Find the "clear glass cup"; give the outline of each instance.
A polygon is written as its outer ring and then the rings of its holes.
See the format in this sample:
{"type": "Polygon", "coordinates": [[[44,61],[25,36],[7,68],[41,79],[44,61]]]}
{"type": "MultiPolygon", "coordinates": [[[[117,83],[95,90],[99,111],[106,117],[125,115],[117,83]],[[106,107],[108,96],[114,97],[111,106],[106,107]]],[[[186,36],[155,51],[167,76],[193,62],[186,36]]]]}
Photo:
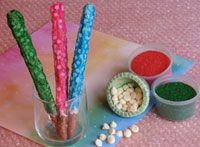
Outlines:
{"type": "MultiPolygon", "coordinates": [[[[34,86],[33,88],[34,108],[34,121],[35,129],[40,138],[46,143],[53,146],[64,146],[76,143],[78,141],[83,137],[86,132],[88,124],[88,116],[87,99],[86,88],[85,84],[84,84],[81,97],[74,98],[70,100],[67,101],[66,111],[65,114],[67,118],[67,127],[71,122],[68,121],[72,120],[72,112],[75,112],[73,116],[76,118],[75,129],[71,129],[73,136],[69,137],[69,134],[67,138],[67,139],[64,140],[60,138],[56,129],[55,125],[52,120],[51,117],[45,110],[44,104],[48,104],[49,102],[40,99],[36,90],[34,86]],[[77,110],[76,109],[76,113],[72,107],[74,108],[74,104],[75,106],[79,100],[79,106],[77,110]]],[[[55,91],[55,81],[54,76],[50,76],[48,79],[51,88],[54,95],[55,91]]],[[[70,128],[66,127],[66,131],[68,132],[70,128]]]]}

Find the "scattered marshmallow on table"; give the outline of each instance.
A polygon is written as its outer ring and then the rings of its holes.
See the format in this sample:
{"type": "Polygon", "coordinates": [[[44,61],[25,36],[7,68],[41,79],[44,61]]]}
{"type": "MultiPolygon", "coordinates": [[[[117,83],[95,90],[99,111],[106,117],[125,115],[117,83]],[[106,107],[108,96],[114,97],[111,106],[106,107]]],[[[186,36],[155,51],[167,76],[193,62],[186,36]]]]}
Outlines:
{"type": "Polygon", "coordinates": [[[142,91],[140,87],[135,87],[134,89],[134,85],[130,83],[128,83],[118,88],[114,87],[112,87],[111,91],[113,104],[115,105],[117,109],[127,112],[136,112],[138,109],[142,104],[143,100],[143,96],[142,91]]]}
{"type": "Polygon", "coordinates": [[[121,130],[117,130],[119,131],[116,131],[116,136],[121,137],[123,137],[123,132],[121,130]]]}
{"type": "Polygon", "coordinates": [[[112,128],[109,130],[109,134],[112,135],[114,135],[116,131],[114,130],[116,129],[112,128]]]}
{"type": "Polygon", "coordinates": [[[117,123],[114,121],[112,121],[109,126],[108,123],[105,123],[101,126],[103,126],[102,129],[103,130],[108,130],[108,134],[110,135],[106,136],[105,134],[101,133],[96,141],[94,142],[96,146],[101,147],[103,145],[103,141],[105,141],[106,140],[108,144],[114,144],[115,142],[115,136],[120,137],[130,138],[132,134],[132,132],[135,133],[139,132],[139,127],[136,125],[135,124],[131,126],[123,131],[119,130],[116,131],[115,128],[117,128],[117,123]]]}
{"type": "Polygon", "coordinates": [[[104,123],[102,127],[103,130],[109,130],[110,128],[110,126],[106,123],[104,123]]]}
{"type": "Polygon", "coordinates": [[[100,139],[96,139],[95,144],[96,146],[101,147],[102,145],[102,141],[100,139]]]}
{"type": "Polygon", "coordinates": [[[110,144],[114,144],[115,142],[115,137],[113,135],[109,135],[107,138],[107,142],[110,144]]]}
{"type": "Polygon", "coordinates": [[[132,132],[136,133],[139,132],[139,127],[136,125],[132,125],[130,128],[132,132]]]}
{"type": "Polygon", "coordinates": [[[114,121],[112,121],[110,125],[111,128],[116,128],[117,126],[116,122],[114,121]]]}
{"type": "Polygon", "coordinates": [[[105,134],[101,134],[100,133],[99,138],[101,141],[105,141],[106,139],[106,135],[105,134]]]}
{"type": "Polygon", "coordinates": [[[127,130],[124,130],[124,137],[128,138],[131,137],[132,134],[130,130],[129,129],[125,129],[127,130]]]}

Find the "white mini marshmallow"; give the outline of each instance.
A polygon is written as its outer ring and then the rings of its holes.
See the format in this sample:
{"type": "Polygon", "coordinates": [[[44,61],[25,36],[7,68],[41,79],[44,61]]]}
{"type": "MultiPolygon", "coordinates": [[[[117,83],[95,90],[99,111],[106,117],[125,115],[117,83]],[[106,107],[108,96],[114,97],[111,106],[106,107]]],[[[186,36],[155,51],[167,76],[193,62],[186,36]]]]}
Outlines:
{"type": "Polygon", "coordinates": [[[141,100],[143,97],[142,93],[137,93],[136,96],[136,100],[141,100]]]}
{"type": "Polygon", "coordinates": [[[109,135],[107,138],[107,142],[110,144],[114,144],[115,142],[115,137],[113,135],[109,135]]]}
{"type": "Polygon", "coordinates": [[[100,139],[96,139],[95,144],[96,146],[101,147],[102,145],[102,141],[100,139]]]}
{"type": "Polygon", "coordinates": [[[112,121],[110,125],[111,128],[116,128],[117,127],[117,123],[114,121],[112,121]]]}
{"type": "Polygon", "coordinates": [[[102,130],[106,130],[110,129],[109,125],[106,123],[104,123],[102,127],[102,130]]]}
{"type": "Polygon", "coordinates": [[[130,128],[132,132],[136,133],[139,132],[139,127],[136,125],[132,125],[130,128]]]}
{"type": "Polygon", "coordinates": [[[140,87],[136,87],[135,90],[136,93],[142,93],[142,91],[140,87]]]}
{"type": "Polygon", "coordinates": [[[129,88],[133,88],[133,84],[130,83],[128,84],[129,88]]]}
{"type": "Polygon", "coordinates": [[[123,88],[118,88],[118,95],[122,94],[124,92],[123,88]]]}
{"type": "Polygon", "coordinates": [[[116,131],[116,136],[121,137],[123,137],[123,132],[121,130],[117,130],[119,131],[116,131]]]}
{"type": "Polygon", "coordinates": [[[112,98],[113,101],[117,101],[118,99],[117,95],[113,95],[112,98]]]}
{"type": "Polygon", "coordinates": [[[109,131],[110,136],[111,135],[114,135],[116,132],[114,128],[111,128],[109,131]]]}
{"type": "Polygon", "coordinates": [[[113,87],[112,86],[111,93],[113,95],[117,95],[118,91],[117,88],[113,87]]]}
{"type": "Polygon", "coordinates": [[[124,99],[120,99],[120,104],[124,105],[125,103],[126,105],[126,101],[124,99]]]}
{"type": "Polygon", "coordinates": [[[116,105],[117,109],[121,110],[122,108],[122,103],[121,105],[120,103],[116,105]]]}
{"type": "Polygon", "coordinates": [[[127,138],[131,137],[132,134],[130,130],[129,129],[125,129],[127,130],[124,130],[124,136],[127,138]]]}
{"type": "Polygon", "coordinates": [[[105,141],[106,139],[106,135],[105,134],[101,134],[100,133],[99,138],[101,141],[105,141]]]}
{"type": "Polygon", "coordinates": [[[120,94],[118,97],[118,99],[122,99],[123,98],[123,94],[120,94]]]}
{"type": "Polygon", "coordinates": [[[136,99],[137,95],[135,92],[132,92],[131,94],[131,98],[134,99],[136,99]]]}
{"type": "Polygon", "coordinates": [[[124,91],[128,89],[129,88],[128,85],[124,85],[123,88],[124,91]]]}

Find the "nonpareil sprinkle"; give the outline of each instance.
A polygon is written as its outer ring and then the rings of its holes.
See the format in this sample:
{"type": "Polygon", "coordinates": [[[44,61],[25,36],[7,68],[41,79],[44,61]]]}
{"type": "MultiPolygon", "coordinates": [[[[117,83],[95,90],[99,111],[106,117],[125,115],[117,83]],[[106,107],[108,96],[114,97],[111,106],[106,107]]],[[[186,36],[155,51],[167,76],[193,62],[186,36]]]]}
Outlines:
{"type": "Polygon", "coordinates": [[[132,60],[131,65],[132,70],[137,74],[143,76],[153,76],[161,73],[169,67],[170,63],[170,58],[168,56],[161,52],[157,51],[150,50],[148,51],[142,52],[142,53],[138,55],[132,60]]]}
{"type": "Polygon", "coordinates": [[[196,96],[197,94],[195,90],[190,86],[184,83],[180,82],[169,82],[169,83],[158,85],[160,86],[156,87],[155,92],[156,90],[157,95],[167,100],[176,101],[183,101],[188,100],[196,96]]]}

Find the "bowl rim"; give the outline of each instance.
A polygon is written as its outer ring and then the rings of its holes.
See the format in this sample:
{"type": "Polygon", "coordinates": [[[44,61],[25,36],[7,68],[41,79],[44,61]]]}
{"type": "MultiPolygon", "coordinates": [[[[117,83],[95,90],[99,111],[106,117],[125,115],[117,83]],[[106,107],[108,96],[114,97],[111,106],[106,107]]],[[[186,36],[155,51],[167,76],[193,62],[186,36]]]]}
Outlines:
{"type": "Polygon", "coordinates": [[[156,100],[158,100],[163,103],[170,105],[177,106],[181,106],[189,104],[195,102],[198,97],[199,97],[200,93],[200,87],[198,83],[191,77],[187,76],[179,76],[175,75],[177,76],[169,76],[161,77],[155,80],[153,83],[151,87],[152,87],[152,92],[156,100]],[[156,87],[162,83],[162,82],[166,82],[167,81],[179,81],[189,85],[190,86],[197,92],[197,95],[194,97],[188,100],[182,101],[175,101],[167,100],[159,96],[155,91],[156,87]],[[185,81],[189,81],[196,85],[197,86],[194,86],[184,82],[185,81]]]}
{"type": "Polygon", "coordinates": [[[114,112],[118,115],[124,117],[133,117],[138,115],[144,112],[148,106],[150,101],[150,93],[149,86],[145,80],[134,74],[130,72],[121,72],[123,73],[119,73],[112,78],[108,83],[107,88],[107,101],[109,105],[113,112],[114,112]],[[113,104],[111,92],[111,86],[113,82],[120,79],[121,78],[128,78],[136,82],[141,89],[142,89],[143,95],[143,100],[142,104],[138,109],[137,111],[133,112],[126,112],[122,110],[117,109],[116,105],[113,104]]]}
{"type": "Polygon", "coordinates": [[[147,80],[155,79],[164,75],[171,69],[173,62],[173,60],[171,52],[169,52],[165,46],[156,44],[146,44],[142,45],[134,50],[132,54],[130,56],[128,61],[128,65],[129,71],[140,76],[141,77],[147,80]],[[160,73],[152,76],[146,76],[140,75],[134,72],[134,70],[132,70],[131,65],[132,62],[135,57],[140,54],[144,52],[146,52],[147,51],[156,51],[160,52],[164,54],[170,59],[170,63],[166,69],[160,73]]]}

